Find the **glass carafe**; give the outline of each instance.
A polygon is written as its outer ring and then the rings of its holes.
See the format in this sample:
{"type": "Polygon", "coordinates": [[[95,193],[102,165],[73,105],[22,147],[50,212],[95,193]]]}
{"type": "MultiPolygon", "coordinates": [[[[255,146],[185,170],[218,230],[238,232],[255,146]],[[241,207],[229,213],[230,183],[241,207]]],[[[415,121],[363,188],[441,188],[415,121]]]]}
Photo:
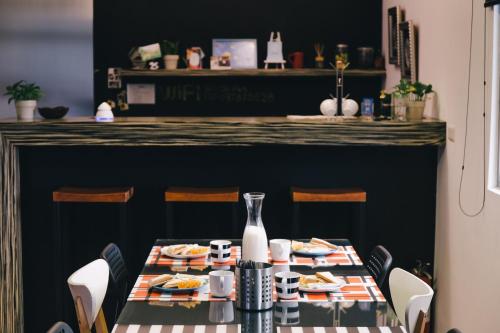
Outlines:
{"type": "Polygon", "coordinates": [[[266,232],[262,221],[261,214],[262,205],[265,194],[257,192],[253,192],[249,193],[245,193],[243,196],[246,202],[248,215],[246,225],[243,236],[242,245],[242,260],[252,260],[258,262],[268,262],[268,245],[266,232]]]}

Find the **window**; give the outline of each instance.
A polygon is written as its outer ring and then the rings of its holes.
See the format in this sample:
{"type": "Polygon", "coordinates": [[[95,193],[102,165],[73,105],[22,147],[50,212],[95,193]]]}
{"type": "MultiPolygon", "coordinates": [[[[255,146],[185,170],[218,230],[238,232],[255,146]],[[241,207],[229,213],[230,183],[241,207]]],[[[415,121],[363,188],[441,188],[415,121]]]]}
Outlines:
{"type": "Polygon", "coordinates": [[[493,7],[493,53],[492,76],[491,112],[490,137],[490,143],[489,176],[488,186],[489,190],[500,194],[500,114],[499,116],[500,110],[500,4],[498,4],[493,7]]]}

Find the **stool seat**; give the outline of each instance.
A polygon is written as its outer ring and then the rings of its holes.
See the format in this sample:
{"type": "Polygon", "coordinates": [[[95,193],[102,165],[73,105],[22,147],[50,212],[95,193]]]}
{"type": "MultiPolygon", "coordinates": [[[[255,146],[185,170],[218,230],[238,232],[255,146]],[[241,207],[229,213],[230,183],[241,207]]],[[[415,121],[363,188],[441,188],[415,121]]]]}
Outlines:
{"type": "Polygon", "coordinates": [[[350,188],[342,189],[338,188],[332,189],[320,189],[308,188],[292,187],[291,189],[293,202],[367,202],[367,197],[366,193],[363,189],[357,188],[350,188]]]}
{"type": "Polygon", "coordinates": [[[124,203],[128,202],[135,192],[133,187],[102,188],[90,188],[68,187],[61,187],[53,192],[53,201],[56,202],[90,203],[124,203]]]}
{"type": "Polygon", "coordinates": [[[235,203],[239,201],[239,187],[213,188],[202,188],[180,187],[169,187],[164,194],[164,198],[165,202],[222,202],[235,203]]]}

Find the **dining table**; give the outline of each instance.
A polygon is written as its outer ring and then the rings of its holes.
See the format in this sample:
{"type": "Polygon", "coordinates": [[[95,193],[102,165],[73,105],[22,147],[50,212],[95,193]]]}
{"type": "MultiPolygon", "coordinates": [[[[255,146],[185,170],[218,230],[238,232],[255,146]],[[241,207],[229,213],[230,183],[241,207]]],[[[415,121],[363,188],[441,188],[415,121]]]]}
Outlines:
{"type": "Polygon", "coordinates": [[[182,293],[159,292],[149,288],[148,281],[158,275],[179,273],[206,276],[213,270],[235,270],[235,265],[241,257],[241,239],[232,239],[231,256],[227,263],[213,263],[210,256],[192,259],[178,259],[165,256],[161,251],[163,247],[176,244],[196,244],[209,246],[210,239],[157,239],[146,259],[143,269],[132,287],[126,303],[111,332],[122,333],[211,333],[237,332],[254,333],[354,333],[401,333],[405,331],[393,309],[369,273],[362,260],[348,239],[327,239],[328,242],[337,246],[337,250],[330,255],[318,257],[301,256],[292,252],[288,261],[274,262],[269,257],[269,263],[273,265],[273,271],[291,271],[311,276],[317,272],[329,272],[346,282],[344,286],[332,292],[320,292],[308,293],[300,291],[298,298],[290,300],[279,299],[274,291],[273,308],[263,311],[248,311],[237,309],[234,288],[230,296],[219,298],[212,295],[209,290],[199,290],[182,293]]]}

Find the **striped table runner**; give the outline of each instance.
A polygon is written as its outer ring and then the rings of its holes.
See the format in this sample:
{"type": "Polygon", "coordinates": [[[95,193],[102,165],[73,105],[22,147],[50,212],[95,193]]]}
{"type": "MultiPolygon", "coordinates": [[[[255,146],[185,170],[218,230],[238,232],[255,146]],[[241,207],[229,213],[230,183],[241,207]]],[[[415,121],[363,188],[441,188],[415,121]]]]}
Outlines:
{"type": "MultiPolygon", "coordinates": [[[[269,253],[269,262],[271,262],[275,265],[281,265],[332,266],[336,265],[345,266],[361,266],[363,264],[359,256],[352,246],[339,246],[338,251],[328,256],[312,258],[293,255],[290,258],[289,262],[273,262],[271,259],[269,253]]],[[[161,254],[161,250],[162,246],[153,246],[146,261],[146,266],[208,266],[212,265],[219,266],[236,265],[236,260],[241,258],[241,246],[232,246],[231,251],[231,257],[229,261],[223,264],[217,263],[212,263],[210,256],[188,260],[184,259],[174,259],[161,254]]]]}
{"type": "MultiPolygon", "coordinates": [[[[115,325],[111,333],[241,333],[241,325],[115,325]]],[[[405,329],[402,327],[277,327],[277,333],[406,333],[405,329]]]]}
{"type": "MultiPolygon", "coordinates": [[[[349,301],[372,302],[385,302],[384,296],[371,276],[346,276],[342,278],[346,281],[346,285],[339,290],[334,292],[324,293],[310,293],[300,292],[299,299],[286,300],[292,302],[328,302],[349,301]]],[[[138,279],[134,285],[127,301],[216,301],[235,300],[235,293],[234,286],[230,297],[226,298],[215,298],[210,293],[209,286],[206,286],[196,291],[185,293],[173,293],[149,291],[148,281],[159,275],[139,275],[138,279]]],[[[274,298],[277,300],[276,292],[274,291],[274,298]]],[[[200,276],[208,278],[205,274],[200,276]]]]}

